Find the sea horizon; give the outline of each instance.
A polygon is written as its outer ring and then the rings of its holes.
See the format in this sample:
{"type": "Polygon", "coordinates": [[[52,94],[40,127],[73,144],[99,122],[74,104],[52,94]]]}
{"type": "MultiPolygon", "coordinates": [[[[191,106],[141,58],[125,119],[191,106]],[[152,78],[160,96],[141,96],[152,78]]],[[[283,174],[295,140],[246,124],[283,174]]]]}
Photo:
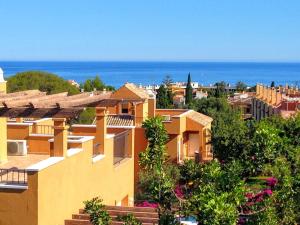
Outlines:
{"type": "Polygon", "coordinates": [[[166,75],[170,75],[174,82],[182,82],[186,81],[188,73],[191,73],[192,81],[197,82],[203,85],[210,85],[223,80],[233,86],[238,81],[242,81],[251,86],[257,83],[262,83],[268,85],[273,81],[278,84],[300,85],[300,62],[291,62],[247,61],[155,61],[99,61],[73,61],[69,60],[59,61],[48,60],[32,61],[4,61],[0,61],[0,66],[4,71],[6,78],[17,73],[32,70],[40,70],[56,74],[68,80],[74,80],[81,83],[87,79],[92,78],[97,75],[108,85],[119,87],[126,82],[132,82],[136,84],[147,85],[160,84],[166,75]]]}

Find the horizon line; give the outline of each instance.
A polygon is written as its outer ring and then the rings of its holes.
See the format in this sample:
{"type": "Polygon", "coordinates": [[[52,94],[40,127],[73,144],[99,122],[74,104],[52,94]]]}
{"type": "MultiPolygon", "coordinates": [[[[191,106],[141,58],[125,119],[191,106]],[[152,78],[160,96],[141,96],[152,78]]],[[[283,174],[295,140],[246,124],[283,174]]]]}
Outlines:
{"type": "Polygon", "coordinates": [[[128,62],[128,63],[132,62],[137,63],[146,63],[150,62],[155,63],[300,63],[300,60],[239,60],[189,60],[58,60],[51,59],[47,60],[1,60],[0,58],[0,62],[80,62],[78,63],[84,62],[88,63],[89,62],[100,62],[98,63],[105,62],[113,62],[124,63],[128,62]]]}

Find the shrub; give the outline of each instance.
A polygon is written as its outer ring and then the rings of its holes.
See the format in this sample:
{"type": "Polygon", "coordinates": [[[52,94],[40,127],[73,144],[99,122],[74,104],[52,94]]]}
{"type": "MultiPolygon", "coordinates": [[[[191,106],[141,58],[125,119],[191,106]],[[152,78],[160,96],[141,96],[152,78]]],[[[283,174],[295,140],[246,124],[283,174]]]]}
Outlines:
{"type": "Polygon", "coordinates": [[[118,215],[117,220],[120,221],[124,222],[124,225],[142,225],[142,223],[132,214],[126,214],[128,215],[119,216],[118,215]]]}
{"type": "Polygon", "coordinates": [[[93,198],[93,199],[85,201],[84,202],[85,207],[84,208],[84,212],[89,214],[90,216],[90,222],[94,225],[108,225],[111,223],[111,219],[108,213],[105,209],[103,203],[102,205],[102,200],[97,197],[93,198]]]}

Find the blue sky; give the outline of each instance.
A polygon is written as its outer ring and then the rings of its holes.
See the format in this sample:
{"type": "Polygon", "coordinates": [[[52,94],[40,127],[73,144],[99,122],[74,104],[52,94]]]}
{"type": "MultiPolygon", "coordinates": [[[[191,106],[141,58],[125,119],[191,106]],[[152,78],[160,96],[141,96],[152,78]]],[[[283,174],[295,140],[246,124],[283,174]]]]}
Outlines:
{"type": "Polygon", "coordinates": [[[17,0],[0,0],[0,60],[105,60],[178,61],[300,61],[300,0],[125,0],[43,0],[17,0]]]}

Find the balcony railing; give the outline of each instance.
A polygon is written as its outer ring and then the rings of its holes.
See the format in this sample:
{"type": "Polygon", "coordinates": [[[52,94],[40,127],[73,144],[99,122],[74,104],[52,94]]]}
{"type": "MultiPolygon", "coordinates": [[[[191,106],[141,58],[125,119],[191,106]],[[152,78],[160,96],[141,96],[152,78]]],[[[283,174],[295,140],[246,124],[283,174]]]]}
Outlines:
{"type": "Polygon", "coordinates": [[[116,135],[114,138],[114,164],[116,164],[120,163],[123,159],[131,157],[130,156],[128,149],[128,139],[129,131],[126,131],[116,135]]]}
{"type": "Polygon", "coordinates": [[[26,185],[27,183],[28,176],[27,175],[27,171],[24,169],[19,169],[12,168],[8,169],[0,169],[0,182],[1,184],[18,185],[26,185]]]}
{"type": "Polygon", "coordinates": [[[54,134],[54,129],[52,125],[35,125],[31,126],[31,131],[29,131],[33,134],[37,134],[52,135],[54,134]]]}

